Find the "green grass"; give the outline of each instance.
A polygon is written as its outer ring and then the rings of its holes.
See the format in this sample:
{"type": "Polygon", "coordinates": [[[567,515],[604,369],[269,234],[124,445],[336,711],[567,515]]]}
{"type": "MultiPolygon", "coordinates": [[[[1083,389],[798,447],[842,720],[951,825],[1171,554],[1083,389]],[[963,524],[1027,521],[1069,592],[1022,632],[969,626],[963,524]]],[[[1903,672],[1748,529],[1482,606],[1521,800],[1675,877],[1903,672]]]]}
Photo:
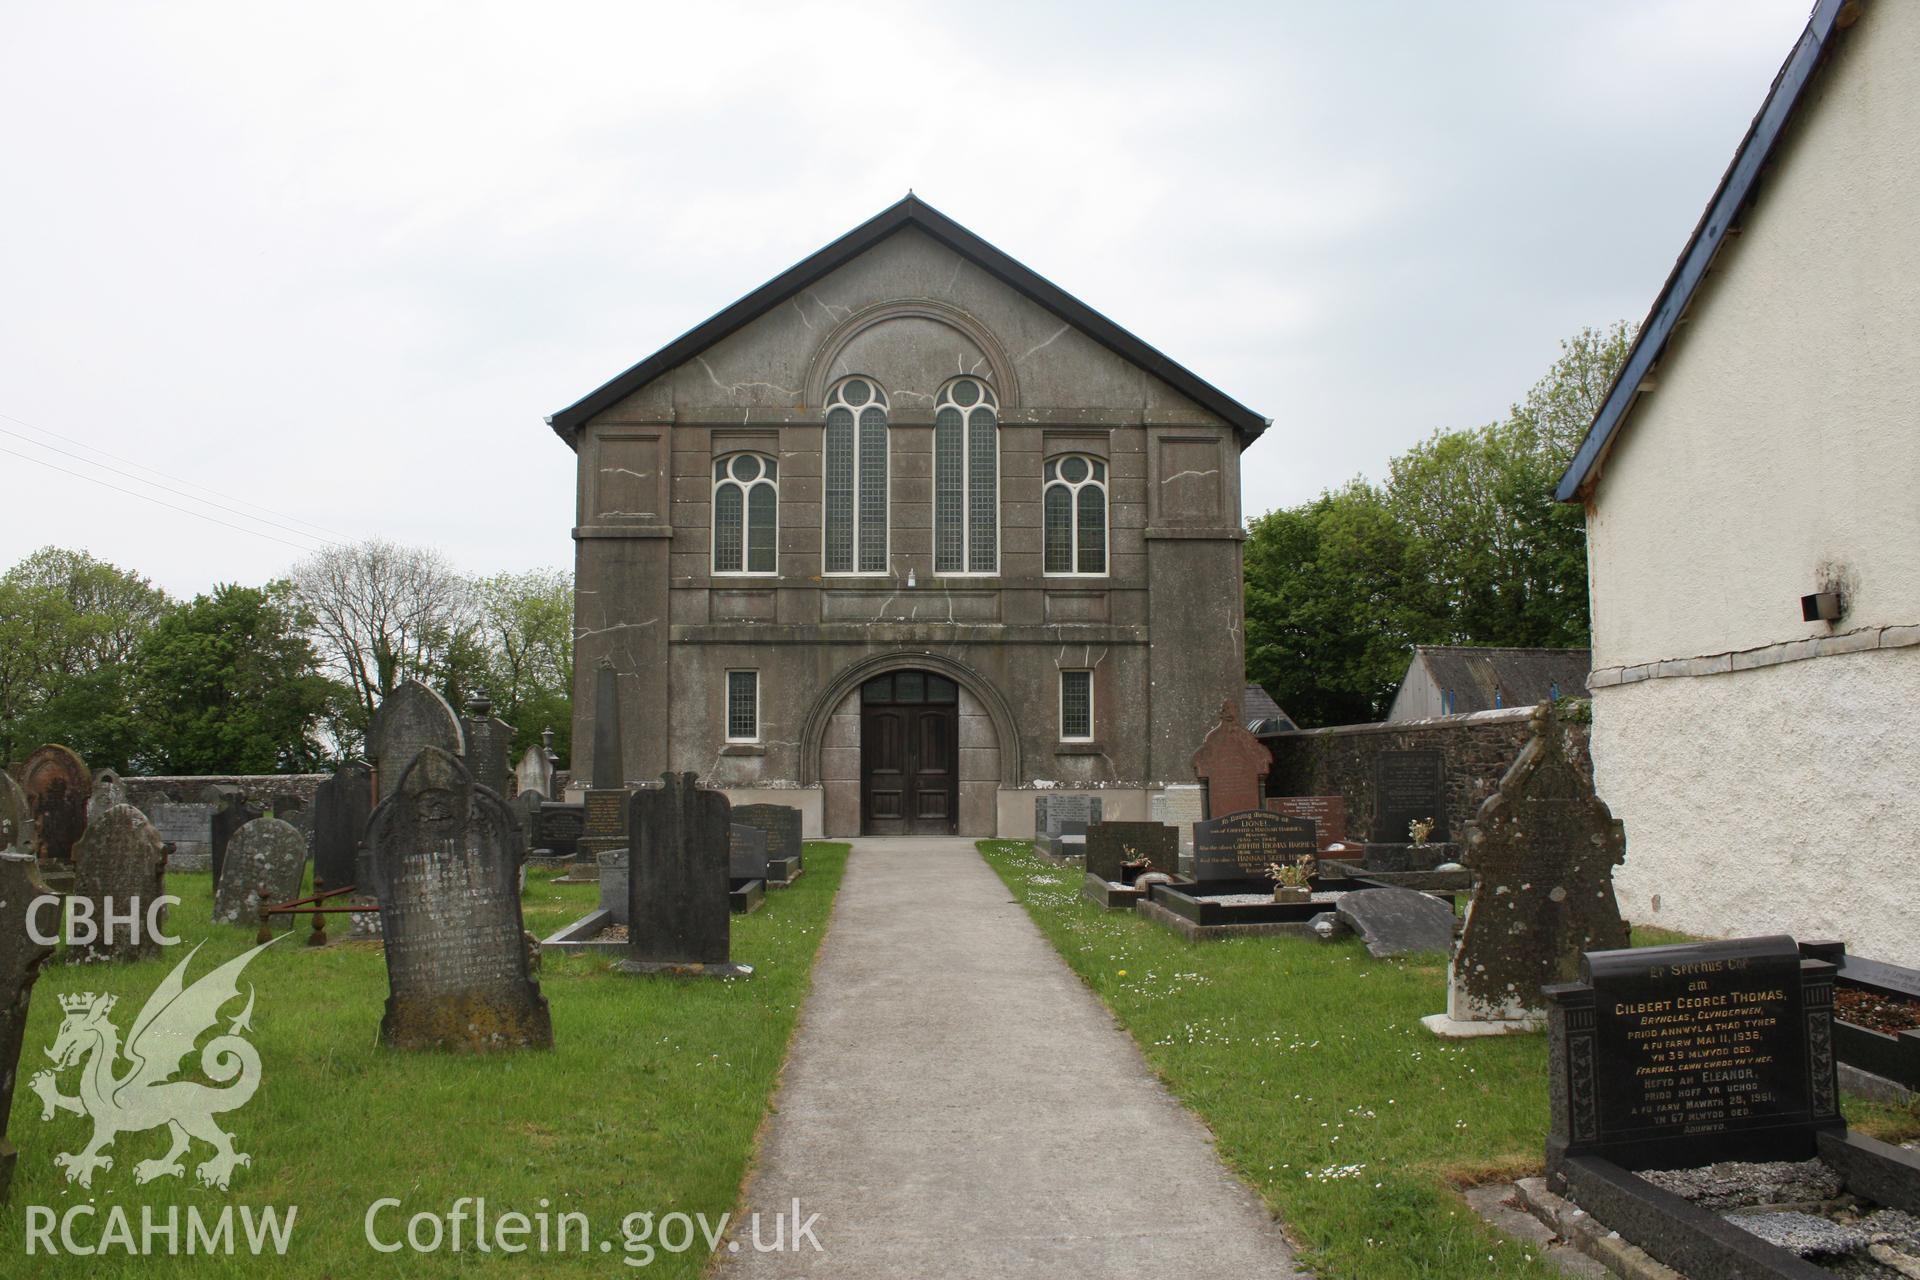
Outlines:
{"type": "MultiPolygon", "coordinates": [[[[1025,842],[982,841],[979,849],[1073,968],[1107,1003],[1169,1087],[1211,1127],[1222,1156],[1285,1224],[1317,1277],[1383,1280],[1556,1275],[1526,1247],[1486,1227],[1458,1193],[1461,1186],[1539,1172],[1548,1124],[1545,1033],[1447,1042],[1424,1030],[1418,1019],[1446,1008],[1443,956],[1373,960],[1356,938],[1328,943],[1280,936],[1194,944],[1130,914],[1105,912],[1078,897],[1081,875],[1037,856],[1025,842]]],[[[1850,1121],[1885,1138],[1920,1131],[1913,1114],[1847,1101],[1850,1121]]],[[[1680,941],[1680,935],[1636,929],[1636,943],[1680,941]]]]}
{"type": "MultiPolygon", "coordinates": [[[[703,1212],[713,1219],[735,1209],[846,860],[846,844],[809,843],[806,874],[752,915],[733,919],[733,958],[756,968],[745,981],[629,977],[610,973],[613,958],[546,953],[538,979],[551,1007],[555,1050],[483,1057],[389,1052],[375,1044],[388,984],[378,944],[349,942],[319,951],[298,946],[307,926],[254,961],[242,977],[257,990],[253,1037],[263,1063],[260,1093],[223,1124],[252,1159],[225,1194],[172,1178],[137,1188],[132,1166],[166,1151],[165,1131],[122,1135],[112,1149],[114,1169],[97,1174],[91,1192],[67,1185],[51,1162],[55,1152],[78,1150],[91,1126],[70,1113],[42,1123],[39,1098],[26,1088],[60,1022],[59,995],[87,989],[121,994],[114,1017],[124,1033],[145,997],[186,951],[176,947],[160,960],[115,966],[67,966],[56,956],[34,990],[9,1133],[21,1152],[11,1198],[0,1221],[0,1274],[56,1277],[259,1276],[267,1266],[252,1257],[25,1257],[24,1206],[125,1205],[137,1225],[141,1206],[299,1206],[285,1269],[299,1276],[439,1276],[482,1268],[493,1274],[609,1275],[623,1273],[620,1222],[631,1212],[703,1212]],[[593,1225],[591,1254],[376,1253],[366,1242],[362,1219],[375,1199],[397,1197],[405,1206],[381,1218],[382,1232],[395,1237],[415,1211],[444,1214],[462,1196],[485,1196],[491,1213],[582,1211],[593,1225]]],[[[251,946],[252,929],[211,925],[209,878],[181,874],[167,886],[184,899],[171,924],[187,945],[206,940],[191,977],[251,946]]],[[[534,872],[523,899],[527,927],[542,938],[593,908],[598,887],[555,885],[550,873],[534,872]]],[[[706,1248],[659,1255],[646,1274],[688,1277],[705,1267],[706,1248]]],[[[99,1219],[78,1234],[98,1238],[99,1219]]]]}

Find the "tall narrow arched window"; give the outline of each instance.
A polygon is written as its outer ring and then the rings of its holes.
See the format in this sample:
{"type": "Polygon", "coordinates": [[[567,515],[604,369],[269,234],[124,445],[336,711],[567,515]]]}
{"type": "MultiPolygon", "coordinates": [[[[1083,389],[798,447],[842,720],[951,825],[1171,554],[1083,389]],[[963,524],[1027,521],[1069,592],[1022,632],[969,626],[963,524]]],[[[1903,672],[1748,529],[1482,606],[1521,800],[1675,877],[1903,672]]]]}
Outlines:
{"type": "Polygon", "coordinates": [[[828,574],[880,574],[888,570],[888,407],[885,392],[870,379],[856,376],[840,381],[828,396],[825,432],[824,519],[823,571],[828,574]]]}
{"type": "Polygon", "coordinates": [[[777,574],[778,463],[773,457],[755,453],[737,453],[714,460],[712,562],[713,574],[777,574]]]}
{"type": "Polygon", "coordinates": [[[934,437],[935,463],[935,570],[943,574],[992,574],[997,572],[998,530],[998,438],[997,401],[989,385],[977,378],[963,377],[946,384],[936,402],[934,437]]]}
{"type": "Polygon", "coordinates": [[[1103,460],[1071,453],[1051,459],[1045,463],[1043,484],[1044,572],[1049,575],[1103,575],[1108,572],[1107,537],[1107,466],[1103,460]]]}

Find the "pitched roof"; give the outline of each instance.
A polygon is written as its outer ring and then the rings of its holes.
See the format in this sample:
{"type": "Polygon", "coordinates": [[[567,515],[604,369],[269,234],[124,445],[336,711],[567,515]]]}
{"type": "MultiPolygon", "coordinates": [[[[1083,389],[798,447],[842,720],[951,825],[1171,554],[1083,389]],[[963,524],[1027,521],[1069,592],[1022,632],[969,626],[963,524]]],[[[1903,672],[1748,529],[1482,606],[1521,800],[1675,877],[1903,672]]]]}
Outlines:
{"type": "Polygon", "coordinates": [[[1242,718],[1249,731],[1256,734],[1294,731],[1297,726],[1263,686],[1255,683],[1250,683],[1245,686],[1242,698],[1242,718]]]}
{"type": "Polygon", "coordinates": [[[1597,482],[1607,454],[1677,326],[1704,281],[1725,238],[1754,197],[1762,171],[1808,96],[1808,88],[1824,65],[1836,32],[1850,26],[1858,15],[1858,0],[1818,0],[1806,26],[1776,77],[1767,96],[1639,330],[1639,334],[1555,493],[1558,502],[1583,501],[1597,482]]]}
{"type": "Polygon", "coordinates": [[[1438,688],[1452,693],[1454,711],[1464,712],[1534,705],[1558,696],[1585,696],[1592,658],[1590,649],[1510,648],[1467,646],[1416,646],[1412,665],[1424,665],[1438,688]]]}
{"type": "Polygon", "coordinates": [[[570,446],[579,427],[588,419],[768,312],[899,230],[912,225],[1133,364],[1143,368],[1230,424],[1241,434],[1243,447],[1258,437],[1270,421],[916,197],[911,193],[546,420],[570,446]]]}

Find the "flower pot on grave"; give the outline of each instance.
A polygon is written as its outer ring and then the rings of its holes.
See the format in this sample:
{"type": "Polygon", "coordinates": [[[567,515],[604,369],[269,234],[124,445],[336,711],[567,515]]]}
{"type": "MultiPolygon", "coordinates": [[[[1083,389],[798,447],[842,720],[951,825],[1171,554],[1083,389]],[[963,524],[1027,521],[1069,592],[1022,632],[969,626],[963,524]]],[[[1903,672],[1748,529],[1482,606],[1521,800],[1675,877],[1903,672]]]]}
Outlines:
{"type": "Polygon", "coordinates": [[[1310,902],[1312,893],[1308,887],[1276,886],[1274,893],[1274,902],[1279,903],[1297,904],[1310,902]]]}

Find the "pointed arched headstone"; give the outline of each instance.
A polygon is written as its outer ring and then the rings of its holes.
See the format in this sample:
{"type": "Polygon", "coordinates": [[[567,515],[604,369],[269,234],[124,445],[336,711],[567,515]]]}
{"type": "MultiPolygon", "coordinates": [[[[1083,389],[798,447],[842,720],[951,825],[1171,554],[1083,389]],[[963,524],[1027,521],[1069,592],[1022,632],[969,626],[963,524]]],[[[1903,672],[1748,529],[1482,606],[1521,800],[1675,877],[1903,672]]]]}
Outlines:
{"type": "Polygon", "coordinates": [[[384,799],[395,787],[414,759],[426,748],[436,748],[456,757],[465,757],[465,742],[459,718],[443,697],[418,680],[407,680],[379,705],[368,730],[367,754],[377,773],[377,798],[384,799]]]}
{"type": "Polygon", "coordinates": [[[75,847],[77,866],[73,897],[90,900],[93,926],[104,931],[111,917],[115,933],[84,948],[81,953],[88,960],[133,960],[158,956],[162,947],[148,927],[150,922],[164,931],[164,911],[155,911],[149,920],[149,908],[164,892],[166,844],[142,812],[130,805],[116,805],[98,814],[75,847]],[[131,928],[124,923],[129,914],[137,917],[139,923],[131,928]]]}

